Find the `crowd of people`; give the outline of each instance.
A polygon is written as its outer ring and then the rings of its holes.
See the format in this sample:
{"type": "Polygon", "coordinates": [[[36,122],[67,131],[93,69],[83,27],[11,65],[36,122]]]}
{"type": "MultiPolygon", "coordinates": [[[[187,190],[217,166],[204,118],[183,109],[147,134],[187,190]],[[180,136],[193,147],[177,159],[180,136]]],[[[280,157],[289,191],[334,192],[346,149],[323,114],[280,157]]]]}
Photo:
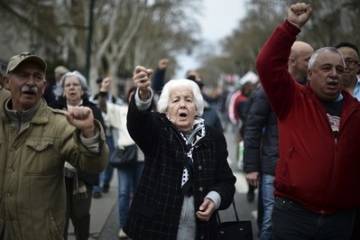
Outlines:
{"type": "Polygon", "coordinates": [[[93,198],[99,199],[109,191],[114,170],[117,174],[118,234],[119,239],[189,240],[194,239],[217,240],[217,211],[228,208],[234,200],[236,178],[228,162],[228,149],[224,134],[228,120],[237,134],[236,142],[243,142],[243,169],[249,188],[248,201],[252,202],[257,191],[259,240],[311,240],[351,240],[360,239],[360,192],[356,190],[360,179],[360,150],[356,139],[360,138],[360,68],[358,47],[350,42],[314,49],[312,44],[296,39],[311,17],[312,9],[309,4],[296,3],[289,6],[286,18],[274,31],[259,52],[255,63],[260,82],[245,81],[227,96],[225,116],[204,89],[206,82],[197,70],[189,70],[183,79],[165,80],[169,59],[160,59],[155,71],[142,66],[135,67],[132,78],[132,84],[123,100],[113,94],[113,81],[111,77],[97,78],[98,92],[91,97],[86,78],[78,71],[61,65],[54,69],[55,82],[46,82],[47,64],[40,56],[25,52],[12,56],[0,73],[0,240],[68,239],[68,226],[71,221],[77,240],[89,240],[91,215],[90,211],[93,198]],[[130,146],[136,146],[136,160],[131,164],[119,166],[111,164],[121,151],[130,146]]]}

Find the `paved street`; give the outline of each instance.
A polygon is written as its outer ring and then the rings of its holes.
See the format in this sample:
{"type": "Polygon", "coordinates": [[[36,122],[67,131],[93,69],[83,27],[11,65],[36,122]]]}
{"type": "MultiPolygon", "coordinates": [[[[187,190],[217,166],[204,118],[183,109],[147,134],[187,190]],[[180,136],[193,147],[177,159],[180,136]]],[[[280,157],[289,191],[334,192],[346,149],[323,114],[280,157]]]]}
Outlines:
{"type": "MultiPolygon", "coordinates": [[[[116,193],[117,195],[117,178],[114,176],[109,193],[103,195],[103,197],[99,199],[93,199],[91,213],[91,235],[90,239],[109,240],[117,240],[118,225],[117,214],[116,193]]],[[[229,155],[229,162],[237,178],[236,187],[235,201],[238,213],[241,220],[251,220],[253,225],[254,239],[257,232],[256,221],[256,201],[252,203],[248,203],[246,199],[247,185],[243,174],[239,170],[239,165],[235,160],[235,151],[234,137],[231,130],[229,128],[225,134],[228,145],[229,155]]],[[[232,207],[228,209],[220,212],[220,216],[223,221],[231,221],[235,219],[232,207]]],[[[75,240],[74,236],[71,234],[72,230],[70,228],[70,233],[69,240],[75,240]]]]}

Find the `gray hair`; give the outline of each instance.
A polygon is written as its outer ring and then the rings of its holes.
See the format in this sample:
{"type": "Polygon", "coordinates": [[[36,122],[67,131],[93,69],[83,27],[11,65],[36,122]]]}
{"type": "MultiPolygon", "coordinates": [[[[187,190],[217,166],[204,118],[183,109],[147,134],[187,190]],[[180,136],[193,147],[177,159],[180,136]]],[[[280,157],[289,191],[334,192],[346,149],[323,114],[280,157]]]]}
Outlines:
{"type": "Polygon", "coordinates": [[[61,80],[62,89],[64,89],[65,80],[69,77],[76,77],[79,81],[81,88],[84,93],[85,96],[88,96],[88,88],[87,84],[86,79],[81,73],[75,70],[75,71],[65,73],[62,77],[61,80]]]}
{"type": "Polygon", "coordinates": [[[167,111],[170,96],[170,92],[175,89],[179,87],[186,87],[190,88],[194,96],[194,98],[198,116],[202,116],[204,109],[204,100],[200,91],[199,87],[194,81],[186,79],[175,79],[168,81],[164,86],[158,101],[157,107],[159,112],[164,113],[167,111]]]}
{"type": "Polygon", "coordinates": [[[344,61],[342,54],[336,48],[332,47],[324,47],[315,51],[311,56],[308,63],[308,68],[309,70],[313,69],[317,60],[318,56],[322,53],[326,52],[330,52],[339,54],[342,60],[343,64],[345,64],[344,61]]]}

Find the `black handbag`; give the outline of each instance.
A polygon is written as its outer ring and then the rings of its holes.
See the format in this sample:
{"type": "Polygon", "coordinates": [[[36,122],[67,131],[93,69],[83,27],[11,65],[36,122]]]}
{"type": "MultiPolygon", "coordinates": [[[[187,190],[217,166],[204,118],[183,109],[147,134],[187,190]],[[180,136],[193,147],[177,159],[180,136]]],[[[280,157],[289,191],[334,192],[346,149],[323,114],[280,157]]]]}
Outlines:
{"type": "Polygon", "coordinates": [[[137,154],[138,148],[137,150],[137,145],[133,144],[134,145],[125,146],[125,147],[121,149],[122,148],[117,147],[112,154],[109,162],[112,167],[117,168],[122,168],[134,165],[136,163],[137,159],[137,154]]]}
{"type": "Polygon", "coordinates": [[[216,215],[218,221],[217,238],[219,240],[253,240],[252,225],[251,221],[249,220],[244,221],[240,221],[238,215],[235,204],[234,200],[232,204],[234,211],[236,221],[225,222],[221,222],[221,220],[219,214],[216,215]]]}

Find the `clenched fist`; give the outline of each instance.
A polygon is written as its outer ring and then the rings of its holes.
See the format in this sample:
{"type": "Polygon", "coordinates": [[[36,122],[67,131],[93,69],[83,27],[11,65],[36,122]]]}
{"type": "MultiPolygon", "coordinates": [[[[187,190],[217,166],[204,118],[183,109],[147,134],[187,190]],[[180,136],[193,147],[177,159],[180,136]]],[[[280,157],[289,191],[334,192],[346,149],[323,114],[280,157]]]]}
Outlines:
{"type": "Polygon", "coordinates": [[[95,127],[93,114],[91,109],[88,107],[78,106],[80,107],[68,107],[66,114],[67,119],[69,122],[71,124],[77,128],[80,129],[83,135],[88,138],[94,136],[95,134],[95,127]]]}
{"type": "Polygon", "coordinates": [[[305,3],[295,3],[297,4],[292,4],[288,9],[288,13],[287,20],[291,23],[299,28],[300,28],[307,22],[311,15],[312,9],[310,5],[305,3]]]}
{"type": "Polygon", "coordinates": [[[134,71],[133,76],[133,80],[135,85],[139,90],[139,97],[143,100],[148,99],[150,95],[150,89],[149,91],[151,77],[153,72],[152,69],[146,69],[145,67],[141,66],[137,66],[134,71]]]}

